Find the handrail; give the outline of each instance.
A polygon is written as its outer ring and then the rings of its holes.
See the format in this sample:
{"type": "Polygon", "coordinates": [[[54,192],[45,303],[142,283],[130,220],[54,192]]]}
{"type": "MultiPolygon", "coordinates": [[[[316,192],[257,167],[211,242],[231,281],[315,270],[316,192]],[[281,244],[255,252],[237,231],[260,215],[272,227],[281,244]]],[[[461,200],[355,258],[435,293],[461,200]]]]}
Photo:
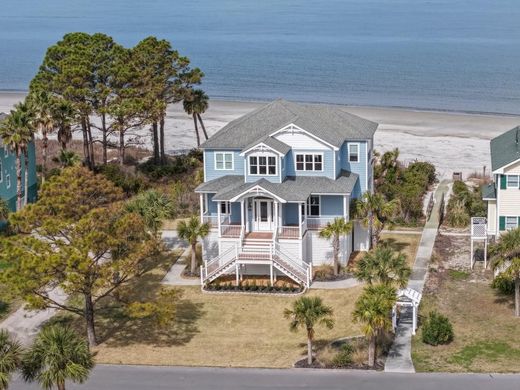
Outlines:
{"type": "Polygon", "coordinates": [[[274,246],[274,254],[275,254],[283,260],[292,266],[300,272],[305,275],[306,275],[308,271],[307,270],[309,267],[307,263],[303,262],[300,264],[294,261],[291,256],[283,251],[278,247],[274,246]]]}
{"type": "Polygon", "coordinates": [[[229,254],[230,252],[235,250],[235,248],[236,247],[232,246],[222,253],[208,262],[206,262],[206,268],[205,266],[206,270],[208,267],[216,262],[220,262],[220,261],[224,256],[229,254]]]}

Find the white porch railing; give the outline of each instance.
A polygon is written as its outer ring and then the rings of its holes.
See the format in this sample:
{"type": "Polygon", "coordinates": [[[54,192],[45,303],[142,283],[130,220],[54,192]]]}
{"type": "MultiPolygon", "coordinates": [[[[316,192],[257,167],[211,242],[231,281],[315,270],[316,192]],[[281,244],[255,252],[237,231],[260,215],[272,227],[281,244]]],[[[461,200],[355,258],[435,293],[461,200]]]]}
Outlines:
{"type": "Polygon", "coordinates": [[[202,218],[202,222],[205,223],[210,223],[211,227],[214,228],[218,228],[218,216],[216,215],[203,214],[202,218]]]}
{"type": "Polygon", "coordinates": [[[229,216],[223,216],[222,218],[221,216],[220,231],[220,235],[223,237],[234,237],[238,238],[241,237],[242,231],[242,225],[238,223],[232,223],[230,220],[229,216]]]}
{"type": "Polygon", "coordinates": [[[326,226],[329,222],[333,222],[337,217],[317,217],[309,216],[306,218],[307,224],[307,228],[310,230],[315,230],[320,229],[326,226]]]}

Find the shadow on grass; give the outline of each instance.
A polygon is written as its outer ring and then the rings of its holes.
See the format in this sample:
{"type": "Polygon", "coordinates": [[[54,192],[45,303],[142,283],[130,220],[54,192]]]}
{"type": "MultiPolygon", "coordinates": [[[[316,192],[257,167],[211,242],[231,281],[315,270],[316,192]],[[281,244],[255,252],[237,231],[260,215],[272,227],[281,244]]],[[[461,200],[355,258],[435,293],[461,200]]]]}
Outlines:
{"type": "Polygon", "coordinates": [[[411,244],[405,242],[399,241],[393,238],[386,238],[388,239],[384,239],[380,240],[380,245],[386,245],[393,249],[395,251],[399,252],[403,252],[405,248],[409,247],[410,245],[411,244]]]}

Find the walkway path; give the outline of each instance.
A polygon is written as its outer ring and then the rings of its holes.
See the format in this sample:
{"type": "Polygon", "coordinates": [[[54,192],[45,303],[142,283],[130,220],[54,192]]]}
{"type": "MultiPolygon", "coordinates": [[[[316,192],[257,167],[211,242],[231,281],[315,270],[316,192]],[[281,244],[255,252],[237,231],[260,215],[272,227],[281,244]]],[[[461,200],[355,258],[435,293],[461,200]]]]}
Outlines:
{"type": "MultiPolygon", "coordinates": [[[[40,330],[41,325],[50,319],[56,313],[56,309],[34,310],[27,310],[22,306],[17,310],[6,318],[0,325],[0,329],[5,329],[18,339],[23,345],[28,345],[40,330]]],[[[57,288],[49,292],[49,296],[54,300],[60,304],[65,302],[68,296],[59,289],[57,288]]]]}
{"type": "MultiPolygon", "coordinates": [[[[435,193],[435,204],[430,217],[424,227],[411,276],[407,286],[422,293],[428,269],[428,264],[431,258],[440,220],[440,208],[442,196],[448,191],[448,181],[443,181],[439,185],[435,193]]],[[[396,336],[386,361],[385,368],[385,372],[415,372],[411,355],[412,325],[411,308],[407,308],[402,312],[402,316],[396,331],[396,336]]]]}
{"type": "Polygon", "coordinates": [[[185,249],[179,258],[172,266],[163,279],[161,283],[176,286],[200,286],[200,280],[197,278],[184,278],[181,276],[186,266],[185,261],[189,261],[188,257],[190,254],[191,250],[185,241],[179,239],[176,231],[163,231],[162,236],[163,240],[169,249],[185,249]]]}
{"type": "Polygon", "coordinates": [[[359,282],[355,277],[349,277],[346,279],[334,281],[314,281],[311,285],[310,289],[344,289],[354,287],[362,284],[362,282],[359,282]]]}

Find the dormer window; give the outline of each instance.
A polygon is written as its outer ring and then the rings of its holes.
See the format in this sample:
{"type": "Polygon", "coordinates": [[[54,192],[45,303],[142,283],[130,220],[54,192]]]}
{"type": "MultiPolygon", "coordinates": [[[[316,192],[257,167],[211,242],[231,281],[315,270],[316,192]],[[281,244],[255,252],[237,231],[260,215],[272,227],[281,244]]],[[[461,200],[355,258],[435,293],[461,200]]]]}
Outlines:
{"type": "Polygon", "coordinates": [[[218,170],[233,170],[233,153],[229,152],[216,152],[215,155],[215,169],[218,170]]]}
{"type": "Polygon", "coordinates": [[[277,174],[276,161],[276,156],[267,156],[253,155],[249,157],[249,175],[264,175],[273,176],[277,174]]]}

